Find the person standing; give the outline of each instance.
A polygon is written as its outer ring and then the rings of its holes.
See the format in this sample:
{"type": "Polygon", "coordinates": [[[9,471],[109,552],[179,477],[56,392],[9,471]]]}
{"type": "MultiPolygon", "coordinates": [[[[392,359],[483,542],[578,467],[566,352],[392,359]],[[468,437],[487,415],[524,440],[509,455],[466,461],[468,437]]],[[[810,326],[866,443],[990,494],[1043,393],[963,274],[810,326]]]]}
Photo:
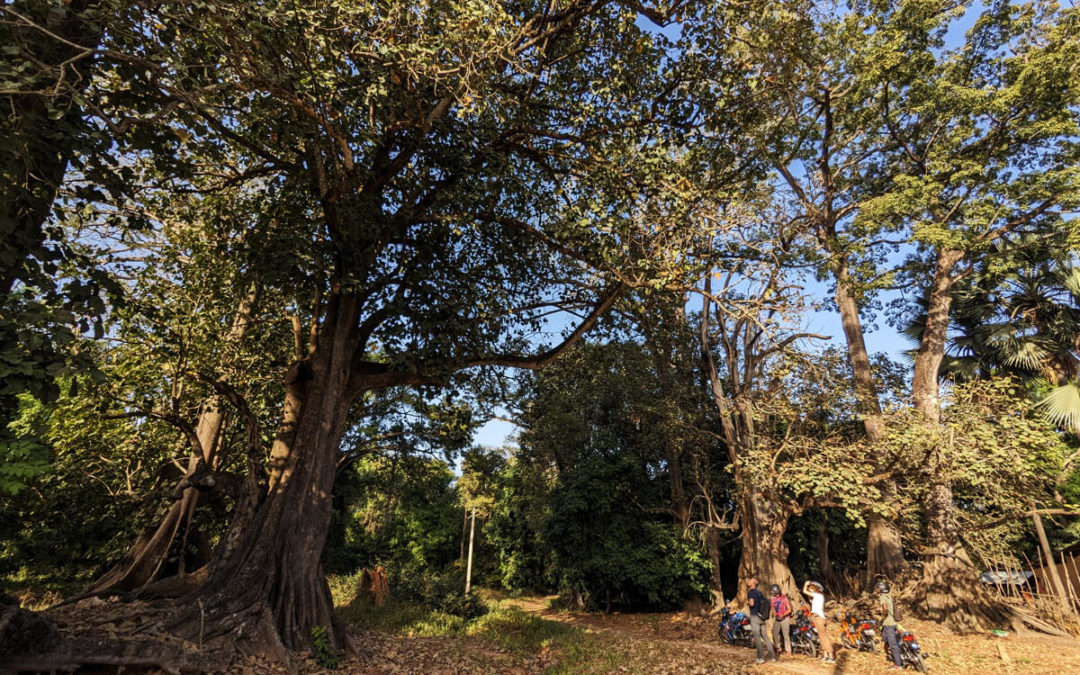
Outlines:
{"type": "Polygon", "coordinates": [[[882,632],[882,638],[889,648],[892,656],[893,662],[892,670],[902,670],[903,666],[900,651],[898,636],[898,624],[894,602],[889,594],[890,590],[889,584],[883,581],[876,584],[879,592],[879,601],[883,615],[881,620],[882,632]]]}
{"type": "Polygon", "coordinates": [[[755,647],[757,652],[757,663],[764,663],[762,643],[766,646],[764,653],[768,656],[768,660],[776,661],[776,653],[767,633],[766,625],[769,615],[769,605],[765,597],[757,588],[758,582],[754,577],[747,581],[749,610],[751,630],[755,647]]]}
{"type": "Polygon", "coordinates": [[[788,656],[792,655],[792,645],[790,632],[792,612],[792,605],[787,595],[782,592],[779,585],[773,584],[771,588],[771,603],[773,619],[773,642],[777,655],[782,647],[788,656]]]}
{"type": "Polygon", "coordinates": [[[802,591],[810,600],[812,622],[817,632],[823,655],[822,660],[826,663],[835,663],[835,656],[832,644],[828,634],[824,609],[824,588],[820,583],[808,580],[804,584],[802,591]]]}

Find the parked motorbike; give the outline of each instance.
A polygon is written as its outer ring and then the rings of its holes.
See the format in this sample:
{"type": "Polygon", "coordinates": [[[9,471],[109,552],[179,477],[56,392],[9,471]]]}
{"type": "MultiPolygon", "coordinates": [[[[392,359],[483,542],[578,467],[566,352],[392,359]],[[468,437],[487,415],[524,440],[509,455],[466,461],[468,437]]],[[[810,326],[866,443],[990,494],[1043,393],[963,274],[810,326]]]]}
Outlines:
{"type": "Polygon", "coordinates": [[[816,630],[813,626],[808,608],[795,613],[791,632],[792,652],[805,654],[813,658],[817,658],[819,651],[819,638],[816,630]]]}
{"type": "Polygon", "coordinates": [[[721,610],[720,622],[718,631],[720,639],[727,644],[747,646],[752,646],[752,636],[750,628],[750,618],[743,612],[733,612],[726,607],[721,610]]]}
{"type": "Polygon", "coordinates": [[[875,629],[876,624],[874,620],[857,618],[855,614],[848,612],[842,617],[838,616],[842,630],[840,638],[841,644],[848,649],[871,652],[875,650],[875,645],[877,641],[875,629]]]}
{"type": "MultiPolygon", "coordinates": [[[[910,667],[914,668],[923,673],[928,672],[923,657],[920,652],[920,647],[913,633],[906,631],[898,631],[897,636],[900,651],[901,661],[905,668],[910,667]]],[[[893,663],[892,653],[889,644],[883,641],[884,645],[884,652],[890,664],[893,663]]]]}

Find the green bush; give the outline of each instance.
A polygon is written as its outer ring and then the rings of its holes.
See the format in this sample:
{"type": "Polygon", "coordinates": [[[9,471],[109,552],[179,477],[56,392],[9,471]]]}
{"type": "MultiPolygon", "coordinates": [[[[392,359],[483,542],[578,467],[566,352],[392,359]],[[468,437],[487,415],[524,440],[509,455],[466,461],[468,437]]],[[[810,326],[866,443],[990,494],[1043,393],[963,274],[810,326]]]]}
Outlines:
{"type": "Polygon", "coordinates": [[[484,615],[487,611],[487,605],[474,593],[465,594],[464,589],[465,583],[464,574],[458,569],[440,573],[415,568],[390,576],[391,592],[397,599],[407,602],[413,602],[425,608],[466,619],[473,619],[484,615]]]}
{"type": "Polygon", "coordinates": [[[596,456],[588,458],[551,493],[549,515],[544,524],[543,538],[552,551],[552,567],[560,593],[583,601],[591,607],[665,610],[675,608],[691,597],[706,597],[710,566],[703,552],[681,536],[673,525],[643,519],[641,511],[632,507],[634,488],[627,476],[633,476],[623,458],[596,456]]]}

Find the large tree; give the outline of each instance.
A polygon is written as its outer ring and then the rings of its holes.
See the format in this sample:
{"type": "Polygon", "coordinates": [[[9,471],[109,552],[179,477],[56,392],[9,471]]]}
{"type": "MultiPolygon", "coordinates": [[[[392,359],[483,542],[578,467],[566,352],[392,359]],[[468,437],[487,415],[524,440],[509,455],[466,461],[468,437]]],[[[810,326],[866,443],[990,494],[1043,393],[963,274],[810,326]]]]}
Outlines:
{"type": "MultiPolygon", "coordinates": [[[[313,627],[335,625],[335,644],[343,644],[319,561],[326,535],[338,449],[353,403],[371,391],[394,386],[444,386],[462,369],[484,367],[540,367],[576,341],[627,287],[652,283],[677,256],[655,255],[663,235],[639,216],[641,201],[663,188],[669,146],[659,142],[662,122],[681,124],[692,112],[679,79],[663,80],[657,67],[670,63],[662,38],[645,32],[622,3],[373,3],[357,1],[334,4],[225,2],[201,9],[148,5],[143,24],[114,38],[125,45],[153,38],[142,54],[124,62],[134,83],[166,101],[153,119],[177,140],[166,165],[176,168],[191,156],[222,157],[216,173],[232,183],[253,182],[284,194],[308,214],[290,223],[284,241],[312,241],[313,255],[282,247],[280,261],[303,266],[319,301],[304,333],[310,336],[285,378],[281,423],[271,448],[268,492],[247,528],[233,531],[236,547],[214,563],[206,584],[185,602],[167,624],[178,633],[228,651],[309,645],[313,627]],[[553,311],[572,317],[552,348],[539,347],[545,316],[553,311]]],[[[159,183],[167,189],[198,189],[196,175],[178,170],[176,178],[159,183]]]]}
{"type": "MultiPolygon", "coordinates": [[[[912,403],[930,428],[940,424],[939,375],[947,341],[953,286],[1005,234],[1073,227],[1061,214],[1075,208],[1079,175],[1076,139],[1080,130],[1080,80],[1076,66],[1080,48],[1076,9],[1060,9],[1052,3],[1033,2],[1017,6],[1002,2],[981,9],[961,48],[948,49],[933,12],[925,17],[931,38],[915,60],[877,63],[879,68],[908,72],[903,79],[882,89],[890,104],[884,114],[892,146],[881,171],[890,177],[890,186],[861,211],[866,223],[903,223],[918,248],[908,268],[908,278],[925,291],[926,319],[916,356],[912,379],[912,403]]],[[[933,487],[926,501],[927,533],[931,550],[919,591],[927,614],[964,630],[988,625],[1001,615],[977,592],[974,570],[959,537],[952,491],[945,474],[938,471],[932,452],[923,468],[933,487]]]]}

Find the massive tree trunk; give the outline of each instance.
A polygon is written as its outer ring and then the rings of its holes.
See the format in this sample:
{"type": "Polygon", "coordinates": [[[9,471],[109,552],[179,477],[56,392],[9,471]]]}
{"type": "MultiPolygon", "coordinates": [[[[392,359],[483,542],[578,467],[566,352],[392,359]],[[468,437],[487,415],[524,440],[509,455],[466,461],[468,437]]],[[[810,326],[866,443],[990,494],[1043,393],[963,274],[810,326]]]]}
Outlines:
{"type": "Polygon", "coordinates": [[[28,26],[12,15],[5,16],[0,28],[0,43],[21,50],[18,57],[25,63],[39,64],[40,71],[28,81],[9,83],[24,92],[0,96],[5,108],[4,122],[0,121],[0,134],[9,148],[15,148],[0,180],[0,298],[6,297],[33,251],[40,246],[45,237],[43,228],[73,152],[81,111],[73,101],[73,95],[84,90],[91,80],[92,52],[102,40],[101,21],[87,20],[87,12],[100,4],[89,0],[72,0],[67,3],[46,2],[41,0],[18,0],[10,5],[12,10],[39,27],[28,26]]]}
{"type": "MultiPolygon", "coordinates": [[[[929,483],[929,492],[924,502],[928,543],[922,577],[916,589],[916,605],[928,618],[947,623],[952,629],[966,632],[985,629],[1002,624],[1007,618],[1004,609],[985,592],[978,580],[978,572],[960,541],[952,489],[947,475],[937,464],[936,453],[929,453],[927,463],[922,469],[929,483]]],[[[963,251],[943,248],[937,255],[929,292],[926,323],[917,353],[912,383],[912,397],[915,410],[920,413],[925,424],[936,431],[940,424],[939,370],[944,357],[950,308],[954,266],[963,258],[963,251]]]]}
{"type": "Polygon", "coordinates": [[[798,598],[798,588],[787,564],[789,550],[784,538],[790,516],[789,512],[769,497],[766,491],[758,488],[747,488],[743,493],[741,509],[742,519],[742,551],[739,566],[739,588],[737,597],[739,606],[745,605],[747,590],[744,583],[752,577],[757,579],[760,587],[765,589],[766,596],[768,584],[777,584],[792,598],[798,598]]]}
{"type": "Polygon", "coordinates": [[[307,379],[288,453],[282,453],[278,479],[240,538],[237,546],[212,565],[210,577],[201,589],[185,600],[168,627],[189,640],[224,650],[226,655],[270,652],[284,659],[287,651],[312,647],[312,631],[319,625],[328,630],[336,647],[344,646],[344,632],[333,611],[332,600],[320,561],[331,518],[331,495],[340,445],[349,408],[357,393],[353,380],[353,362],[358,348],[356,299],[338,292],[331,296],[318,344],[306,361],[307,379]]]}
{"type": "MultiPolygon", "coordinates": [[[[836,284],[835,298],[839,309],[855,386],[856,402],[872,452],[879,447],[884,434],[884,421],[865,342],[858,306],[852,287],[853,282],[846,258],[840,257],[833,267],[836,284]]],[[[879,578],[892,578],[906,568],[899,529],[892,521],[876,513],[871,513],[867,520],[867,569],[865,582],[869,584],[879,578]]],[[[885,494],[892,494],[892,484],[885,484],[885,494]]]]}

